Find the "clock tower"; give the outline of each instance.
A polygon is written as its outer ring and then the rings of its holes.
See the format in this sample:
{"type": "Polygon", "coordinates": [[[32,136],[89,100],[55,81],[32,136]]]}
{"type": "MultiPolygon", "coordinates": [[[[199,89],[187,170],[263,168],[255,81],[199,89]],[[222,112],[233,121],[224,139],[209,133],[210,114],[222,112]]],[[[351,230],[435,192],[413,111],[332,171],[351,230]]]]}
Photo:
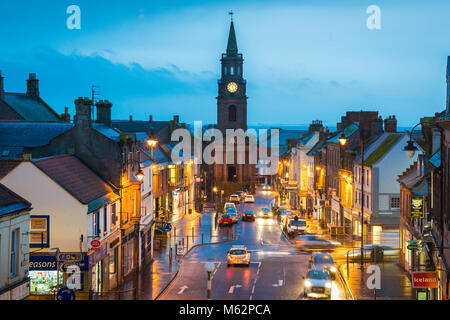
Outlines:
{"type": "Polygon", "coordinates": [[[222,53],[221,64],[221,77],[218,82],[217,113],[217,128],[223,131],[226,129],[240,129],[247,130],[247,107],[246,82],[243,77],[243,58],[242,54],[238,52],[237,43],[233,21],[231,18],[231,22],[226,53],[222,53]]]}

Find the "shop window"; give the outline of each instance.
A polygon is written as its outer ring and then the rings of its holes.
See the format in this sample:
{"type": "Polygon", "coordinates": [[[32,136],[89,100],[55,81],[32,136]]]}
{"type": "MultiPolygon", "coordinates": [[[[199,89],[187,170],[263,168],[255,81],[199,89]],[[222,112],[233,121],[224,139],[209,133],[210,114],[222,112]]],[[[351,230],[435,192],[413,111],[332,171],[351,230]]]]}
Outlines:
{"type": "Polygon", "coordinates": [[[391,209],[399,209],[400,207],[400,198],[398,197],[391,197],[390,201],[390,205],[391,209]]]}
{"type": "Polygon", "coordinates": [[[109,270],[110,274],[114,274],[117,273],[118,259],[118,251],[119,247],[118,246],[111,250],[110,259],[110,263],[109,270]]]}

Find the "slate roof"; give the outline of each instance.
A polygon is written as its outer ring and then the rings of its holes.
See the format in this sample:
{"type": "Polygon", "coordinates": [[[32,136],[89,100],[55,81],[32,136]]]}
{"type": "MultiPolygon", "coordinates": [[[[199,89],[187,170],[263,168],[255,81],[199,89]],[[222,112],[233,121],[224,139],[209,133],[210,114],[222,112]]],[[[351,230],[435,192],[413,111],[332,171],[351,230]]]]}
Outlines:
{"type": "Polygon", "coordinates": [[[8,214],[13,213],[31,208],[31,203],[24,199],[2,184],[0,184],[0,216],[8,214]]]}
{"type": "Polygon", "coordinates": [[[22,122],[7,121],[3,122],[0,122],[0,146],[21,147],[37,147],[49,144],[50,141],[54,138],[73,128],[73,124],[61,122],[22,122]]]}
{"type": "Polygon", "coordinates": [[[325,141],[321,140],[319,140],[307,153],[308,156],[311,156],[316,154],[321,151],[322,147],[325,145],[325,141]]]}
{"type": "MultiPolygon", "coordinates": [[[[428,190],[427,183],[425,177],[425,173],[423,176],[418,175],[417,169],[418,161],[415,161],[412,165],[401,174],[397,180],[401,184],[402,184],[409,189],[413,191],[416,195],[421,195],[425,196],[428,194],[428,190]]],[[[425,166],[425,172],[426,174],[427,169],[425,166]]]]}
{"type": "Polygon", "coordinates": [[[102,123],[92,123],[92,128],[108,138],[116,142],[119,142],[120,140],[120,132],[117,130],[109,127],[102,123]]]}
{"type": "Polygon", "coordinates": [[[111,195],[114,191],[112,187],[105,182],[79,160],[75,157],[71,155],[59,155],[46,158],[33,160],[36,166],[46,173],[51,178],[83,204],[87,204],[100,198],[111,195]]]}
{"type": "Polygon", "coordinates": [[[339,144],[339,139],[343,133],[347,139],[348,138],[354,134],[359,128],[359,127],[357,124],[353,123],[352,124],[348,126],[343,130],[339,132],[334,136],[327,140],[329,141],[327,142],[339,144]]]}
{"type": "Polygon", "coordinates": [[[4,159],[0,159],[0,179],[2,179],[11,171],[16,167],[23,161],[21,160],[4,159]]]}
{"type": "Polygon", "coordinates": [[[117,129],[123,132],[149,132],[153,131],[154,134],[156,134],[164,128],[169,126],[169,121],[151,121],[153,122],[145,121],[140,121],[116,120],[112,120],[112,127],[117,129]]]}
{"type": "Polygon", "coordinates": [[[52,109],[40,98],[34,98],[27,95],[23,93],[5,93],[4,98],[5,102],[17,113],[26,121],[61,121],[60,116],[52,109]]]}
{"type": "MultiPolygon", "coordinates": [[[[371,166],[378,162],[383,156],[391,150],[393,146],[395,146],[398,142],[403,137],[403,133],[390,133],[386,132],[377,139],[370,145],[365,149],[365,155],[364,153],[365,158],[364,163],[365,166],[371,166]]],[[[354,162],[357,164],[361,164],[361,159],[360,157],[354,162]]]]}

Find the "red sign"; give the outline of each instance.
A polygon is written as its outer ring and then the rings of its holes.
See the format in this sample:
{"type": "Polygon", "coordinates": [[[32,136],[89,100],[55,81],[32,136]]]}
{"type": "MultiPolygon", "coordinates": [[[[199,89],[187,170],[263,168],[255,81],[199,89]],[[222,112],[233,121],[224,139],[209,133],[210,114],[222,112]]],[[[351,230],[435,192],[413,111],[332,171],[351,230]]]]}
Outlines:
{"type": "Polygon", "coordinates": [[[98,250],[101,245],[101,242],[99,240],[95,239],[90,242],[92,243],[90,243],[93,250],[98,250]]]}
{"type": "Polygon", "coordinates": [[[438,280],[437,273],[435,272],[413,272],[412,278],[413,282],[413,288],[438,288],[438,280]]]}

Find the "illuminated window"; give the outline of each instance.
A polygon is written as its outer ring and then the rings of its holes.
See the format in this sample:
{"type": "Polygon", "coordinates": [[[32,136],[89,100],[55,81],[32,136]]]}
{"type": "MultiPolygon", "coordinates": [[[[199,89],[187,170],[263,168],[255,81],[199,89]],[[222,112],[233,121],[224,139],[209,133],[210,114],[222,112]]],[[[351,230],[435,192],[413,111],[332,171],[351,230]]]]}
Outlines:
{"type": "Polygon", "coordinates": [[[391,197],[390,201],[390,205],[391,209],[399,209],[400,207],[400,198],[398,197],[391,197]]]}

